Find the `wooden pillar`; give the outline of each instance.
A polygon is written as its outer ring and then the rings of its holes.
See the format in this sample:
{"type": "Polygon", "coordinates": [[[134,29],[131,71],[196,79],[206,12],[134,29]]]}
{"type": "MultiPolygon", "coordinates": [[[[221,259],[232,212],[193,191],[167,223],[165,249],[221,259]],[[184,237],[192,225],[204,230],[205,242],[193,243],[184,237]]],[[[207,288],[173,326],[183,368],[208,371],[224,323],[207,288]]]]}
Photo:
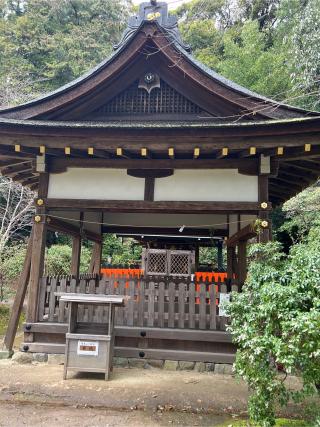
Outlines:
{"type": "Polygon", "coordinates": [[[218,270],[221,271],[223,270],[223,243],[220,239],[217,243],[217,260],[218,270]]]}
{"type": "Polygon", "coordinates": [[[227,246],[227,277],[228,279],[232,279],[233,277],[233,258],[234,248],[230,246],[227,246]]]}
{"type": "Polygon", "coordinates": [[[43,274],[46,239],[47,231],[46,210],[44,204],[44,199],[47,197],[49,176],[47,172],[44,172],[39,174],[39,183],[38,198],[36,202],[37,207],[35,217],[34,215],[33,233],[32,246],[31,263],[29,287],[27,315],[27,322],[36,322],[38,319],[38,305],[40,281],[43,274]]]}
{"type": "Polygon", "coordinates": [[[94,274],[100,274],[101,267],[102,249],[102,242],[94,242],[92,250],[92,253],[90,262],[89,273],[94,274]]]}
{"type": "Polygon", "coordinates": [[[196,244],[195,249],[195,268],[194,266],[196,273],[199,269],[199,260],[200,252],[200,248],[198,244],[196,244]]]}
{"type": "Polygon", "coordinates": [[[240,290],[246,279],[247,273],[247,241],[239,241],[238,248],[238,280],[239,278],[240,290]]]}
{"type": "Polygon", "coordinates": [[[72,239],[72,249],[71,268],[71,274],[76,277],[78,278],[79,276],[80,263],[81,251],[81,239],[80,235],[78,236],[74,236],[72,239]]]}
{"type": "Polygon", "coordinates": [[[4,341],[5,346],[8,351],[12,350],[14,341],[16,334],[23,305],[29,281],[30,275],[31,259],[33,239],[33,230],[31,232],[28,243],[26,254],[22,271],[19,278],[18,285],[13,305],[12,307],[4,341]]]}
{"type": "Polygon", "coordinates": [[[260,164],[260,173],[258,180],[259,202],[261,209],[259,212],[259,217],[262,225],[267,224],[267,226],[262,226],[261,231],[259,235],[259,243],[266,243],[272,239],[271,230],[271,224],[269,216],[269,211],[266,210],[266,208],[269,203],[269,186],[270,164],[269,167],[269,173],[260,174],[264,172],[268,172],[268,170],[264,170],[262,164],[260,164]]]}
{"type": "Polygon", "coordinates": [[[72,240],[72,248],[71,269],[71,275],[76,276],[74,277],[79,278],[80,265],[81,251],[82,240],[83,224],[83,219],[84,215],[83,212],[80,212],[79,227],[79,234],[78,236],[74,236],[72,240]]]}

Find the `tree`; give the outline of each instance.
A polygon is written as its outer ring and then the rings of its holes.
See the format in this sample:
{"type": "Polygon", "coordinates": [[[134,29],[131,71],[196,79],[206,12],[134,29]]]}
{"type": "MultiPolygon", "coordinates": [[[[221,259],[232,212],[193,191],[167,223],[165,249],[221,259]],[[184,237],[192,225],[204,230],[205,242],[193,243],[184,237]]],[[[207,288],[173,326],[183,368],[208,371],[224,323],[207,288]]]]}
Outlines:
{"type": "Polygon", "coordinates": [[[13,97],[2,97],[2,105],[14,102],[20,102],[37,94],[52,90],[74,79],[107,57],[112,51],[112,47],[119,39],[127,18],[131,4],[131,0],[124,0],[117,2],[110,0],[27,0],[22,2],[2,1],[5,6],[0,7],[0,49],[2,53],[0,60],[0,85],[4,90],[9,84],[13,97]],[[23,86],[20,81],[22,74],[22,78],[23,86]]]}
{"type": "Polygon", "coordinates": [[[0,182],[0,258],[2,257],[3,251],[8,242],[17,241],[23,239],[30,229],[32,224],[32,217],[34,210],[33,206],[34,194],[29,188],[23,187],[19,184],[14,183],[14,182],[11,178],[1,177],[0,182]]]}
{"type": "MultiPolygon", "coordinates": [[[[307,214],[300,210],[298,201],[294,199],[285,207],[290,214],[290,220],[304,232],[300,234],[299,243],[292,246],[288,256],[282,252],[281,245],[277,242],[269,243],[265,245],[253,245],[250,250],[251,262],[247,281],[241,293],[233,295],[233,300],[228,308],[231,319],[230,331],[238,348],[235,367],[238,374],[243,377],[248,384],[251,392],[249,400],[249,415],[254,424],[267,427],[275,424],[275,410],[278,405],[286,405],[290,398],[298,400],[317,391],[314,385],[320,385],[320,254],[319,250],[320,232],[319,216],[320,210],[318,201],[307,214]],[[298,391],[291,391],[285,381],[287,374],[296,374],[302,377],[302,388],[298,391]],[[308,233],[305,222],[306,216],[315,218],[309,223],[308,233]]],[[[306,194],[300,196],[303,201],[308,196],[315,201],[320,194],[316,190],[311,197],[308,190],[306,194]]]]}
{"type": "Polygon", "coordinates": [[[305,7],[301,7],[301,12],[298,22],[293,31],[292,40],[292,50],[293,80],[297,85],[303,84],[305,87],[306,96],[302,98],[301,103],[307,107],[315,109],[319,109],[320,105],[320,54],[319,50],[320,42],[320,4],[319,0],[310,0],[306,2],[305,7]]]}
{"type": "Polygon", "coordinates": [[[247,87],[256,92],[273,98],[280,101],[286,97],[286,93],[291,89],[290,72],[286,63],[286,52],[282,50],[280,45],[269,47],[268,37],[264,33],[260,31],[257,22],[248,22],[242,27],[240,32],[235,34],[229,33],[224,36],[224,56],[218,67],[219,72],[245,87],[247,87]]]}

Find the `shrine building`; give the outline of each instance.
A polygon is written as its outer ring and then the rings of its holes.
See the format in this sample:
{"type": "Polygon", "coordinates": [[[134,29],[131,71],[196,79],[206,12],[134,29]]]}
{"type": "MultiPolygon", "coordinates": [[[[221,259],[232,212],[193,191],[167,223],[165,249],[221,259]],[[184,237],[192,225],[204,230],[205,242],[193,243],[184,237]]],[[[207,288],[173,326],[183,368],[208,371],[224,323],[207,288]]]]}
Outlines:
{"type": "MultiPolygon", "coordinates": [[[[223,77],[194,58],[191,49],[181,38],[176,17],[169,15],[166,2],[149,1],[141,4],[138,15],[131,17],[122,38],[111,56],[84,75],[51,93],[21,105],[0,110],[0,169],[2,174],[35,191],[35,216],[27,254],[6,338],[6,346],[11,347],[23,301],[27,291],[27,312],[22,350],[29,352],[64,353],[67,305],[57,299],[56,292],[70,292],[120,294],[130,297],[125,308],[117,310],[116,321],[115,355],[120,357],[204,362],[233,363],[235,348],[226,329],[228,318],[221,304],[233,292],[240,292],[246,277],[248,241],[268,242],[271,238],[270,211],[318,180],[320,160],[320,118],[318,113],[279,103],[251,91],[223,77]],[[124,272],[111,265],[103,269],[101,255],[104,233],[133,238],[143,247],[140,264],[124,272]],[[47,277],[44,272],[44,258],[48,229],[72,236],[72,260],[69,276],[47,277]],[[93,241],[90,269],[87,274],[79,274],[82,239],[93,241]],[[217,247],[217,268],[201,267],[198,253],[200,247],[217,247]]],[[[103,309],[89,309],[83,305],[80,317],[99,326],[106,316],[103,309]]]]}

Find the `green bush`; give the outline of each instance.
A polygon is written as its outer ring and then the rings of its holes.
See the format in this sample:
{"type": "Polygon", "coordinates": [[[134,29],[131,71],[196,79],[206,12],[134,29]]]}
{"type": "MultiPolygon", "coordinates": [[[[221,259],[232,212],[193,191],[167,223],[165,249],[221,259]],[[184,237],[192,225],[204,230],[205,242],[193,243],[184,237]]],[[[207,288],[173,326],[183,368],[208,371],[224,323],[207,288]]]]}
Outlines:
{"type": "MultiPolygon", "coordinates": [[[[48,249],[46,253],[45,266],[45,270],[46,274],[50,276],[59,275],[69,275],[72,255],[72,250],[71,246],[65,245],[53,245],[48,249]]],[[[87,272],[90,264],[91,254],[91,250],[83,245],[81,251],[80,268],[80,272],[83,273],[87,272]]]]}
{"type": "Polygon", "coordinates": [[[277,405],[286,405],[291,398],[297,401],[316,392],[315,384],[320,384],[320,253],[319,249],[320,227],[314,227],[305,241],[293,246],[288,257],[282,253],[279,243],[258,244],[251,247],[250,254],[252,260],[247,281],[242,293],[236,294],[228,308],[231,319],[230,330],[233,336],[233,340],[238,347],[235,366],[237,373],[245,379],[251,391],[248,408],[251,422],[266,427],[275,425],[275,412],[277,405]],[[302,377],[302,388],[298,391],[293,391],[288,388],[285,379],[288,374],[296,374],[302,377]]]}
{"type": "Polygon", "coordinates": [[[26,244],[17,244],[19,245],[5,247],[0,262],[0,301],[5,300],[14,294],[15,289],[17,280],[22,270],[24,262],[26,251],[26,244]]]}

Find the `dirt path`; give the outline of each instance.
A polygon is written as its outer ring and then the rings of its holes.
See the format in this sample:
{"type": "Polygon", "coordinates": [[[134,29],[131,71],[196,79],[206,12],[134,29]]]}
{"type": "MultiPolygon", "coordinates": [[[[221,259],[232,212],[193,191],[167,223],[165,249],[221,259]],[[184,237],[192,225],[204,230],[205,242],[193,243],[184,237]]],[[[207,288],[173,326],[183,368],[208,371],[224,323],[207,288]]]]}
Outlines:
{"type": "MultiPolygon", "coordinates": [[[[222,422],[227,421],[227,425],[231,425],[233,419],[246,415],[248,393],[246,385],[231,376],[182,371],[151,370],[115,368],[111,381],[106,382],[100,374],[70,374],[70,379],[62,381],[63,365],[38,364],[20,365],[8,360],[2,360],[0,364],[0,426],[8,427],[23,426],[60,426],[90,427],[111,426],[169,426],[173,425],[192,426],[219,426],[222,422]]],[[[291,405],[281,412],[283,416],[300,417],[300,407],[291,405]]],[[[290,378],[290,385],[295,388],[299,385],[297,379],[290,378]]]]}
{"type": "Polygon", "coordinates": [[[203,415],[197,414],[170,412],[164,413],[157,411],[141,411],[137,410],[129,411],[116,411],[94,408],[86,408],[51,406],[40,404],[29,404],[0,402],[0,427],[19,427],[24,426],[29,427],[85,427],[140,426],[156,427],[161,426],[218,426],[232,418],[225,416],[220,416],[209,414],[203,415]]]}

